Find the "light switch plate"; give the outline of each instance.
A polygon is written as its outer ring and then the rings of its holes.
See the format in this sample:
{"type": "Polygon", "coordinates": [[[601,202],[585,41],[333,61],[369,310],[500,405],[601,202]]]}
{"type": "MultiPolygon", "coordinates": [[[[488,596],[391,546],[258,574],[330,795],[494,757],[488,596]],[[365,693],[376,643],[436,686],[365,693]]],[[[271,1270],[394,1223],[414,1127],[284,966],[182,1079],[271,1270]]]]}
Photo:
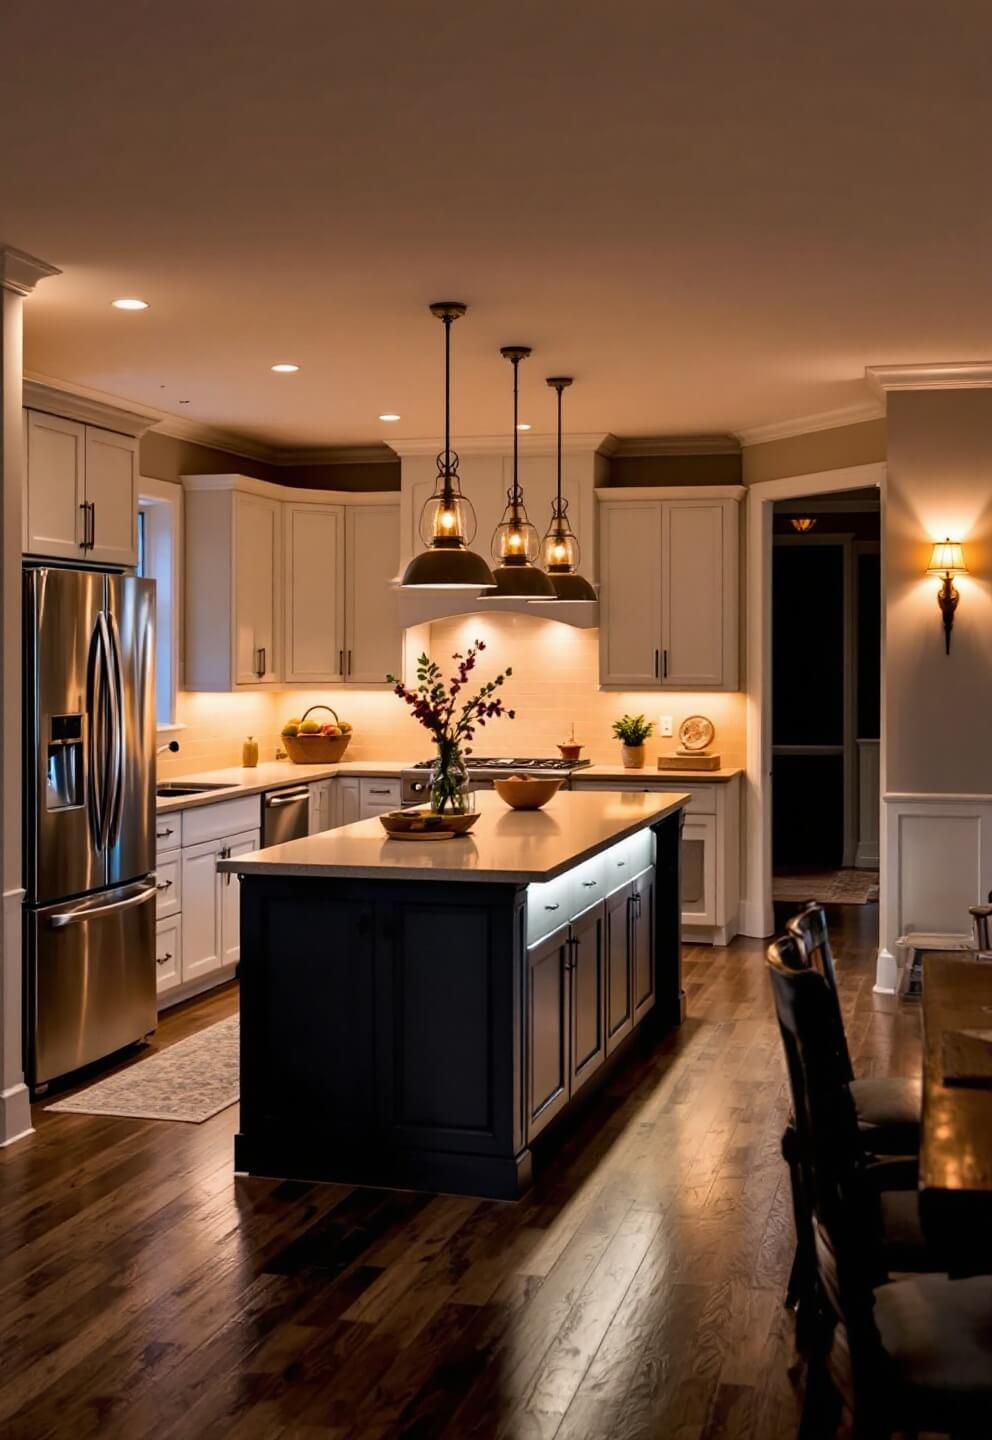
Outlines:
{"type": "Polygon", "coordinates": [[[662,737],[671,737],[673,734],[673,717],[670,715],[661,715],[659,718],[659,732],[662,737]]]}

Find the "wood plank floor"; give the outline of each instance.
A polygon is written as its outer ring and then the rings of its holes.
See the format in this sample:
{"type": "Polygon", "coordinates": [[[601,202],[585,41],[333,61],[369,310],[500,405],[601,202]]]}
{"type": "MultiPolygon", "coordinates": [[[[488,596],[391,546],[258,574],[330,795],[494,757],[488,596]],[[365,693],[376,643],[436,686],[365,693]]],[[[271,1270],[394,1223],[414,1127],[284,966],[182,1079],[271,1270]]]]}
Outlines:
{"type": "MultiPolygon", "coordinates": [[[[783,1071],[759,942],[739,941],[726,950],[687,949],[688,1022],[601,1098],[560,1158],[520,1204],[233,1178],[234,1107],[200,1126],[35,1112],[36,1136],[0,1154],[0,1436],[20,1440],[67,1436],[332,1440],[354,1437],[670,1440],[795,1436],[802,1382],[782,1301],[793,1242],[787,1181],[778,1145],[786,1108],[783,1071]]],[[[831,914],[852,1051],[862,1073],[915,1073],[920,1062],[917,1012],[871,995],[875,908],[846,906],[831,914]]],[[[237,992],[230,989],[167,1017],[155,1042],[163,1047],[234,1010],[237,992]]]]}

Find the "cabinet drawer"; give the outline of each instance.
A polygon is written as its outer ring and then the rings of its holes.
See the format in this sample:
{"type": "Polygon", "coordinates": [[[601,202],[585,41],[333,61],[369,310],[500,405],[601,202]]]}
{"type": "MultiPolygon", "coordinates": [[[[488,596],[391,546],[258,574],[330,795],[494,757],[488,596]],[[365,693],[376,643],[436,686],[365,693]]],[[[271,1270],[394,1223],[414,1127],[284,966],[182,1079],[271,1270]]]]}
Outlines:
{"type": "Polygon", "coordinates": [[[573,780],[573,789],[594,789],[598,791],[645,792],[668,794],[686,794],[690,797],[686,807],[686,813],[716,814],[716,784],[693,785],[679,781],[660,782],[652,778],[630,779],[626,778],[613,780],[596,778],[588,781],[573,780]]]}
{"type": "Polygon", "coordinates": [[[574,918],[591,906],[604,898],[607,888],[607,870],[605,854],[600,854],[584,862],[569,872],[570,884],[569,902],[570,912],[569,919],[574,918]]]}
{"type": "Polygon", "coordinates": [[[253,795],[219,802],[188,810],[182,813],[182,843],[184,847],[250,830],[261,829],[261,796],[253,795]]]}
{"type": "Polygon", "coordinates": [[[605,881],[606,894],[611,893],[654,863],[654,836],[648,828],[611,847],[604,855],[605,881]]]}
{"type": "Polygon", "coordinates": [[[158,921],[156,928],[155,952],[156,958],[156,987],[159,994],[169,990],[180,984],[182,977],[181,935],[180,920],[176,918],[158,921]]]}
{"type": "Polygon", "coordinates": [[[362,818],[375,813],[380,813],[384,810],[398,808],[401,800],[401,787],[399,779],[380,779],[368,777],[360,780],[359,789],[362,818]]]}
{"type": "Polygon", "coordinates": [[[156,816],[155,831],[157,857],[161,857],[167,852],[178,849],[181,843],[182,829],[182,816],[178,813],[171,813],[156,816]]]}
{"type": "Polygon", "coordinates": [[[181,861],[179,851],[171,854],[159,856],[156,865],[156,916],[161,920],[178,913],[181,909],[181,861]]]}
{"type": "Polygon", "coordinates": [[[535,882],[529,885],[527,893],[527,942],[528,946],[550,934],[569,919],[571,911],[570,905],[572,872],[568,872],[546,883],[535,882]]]}

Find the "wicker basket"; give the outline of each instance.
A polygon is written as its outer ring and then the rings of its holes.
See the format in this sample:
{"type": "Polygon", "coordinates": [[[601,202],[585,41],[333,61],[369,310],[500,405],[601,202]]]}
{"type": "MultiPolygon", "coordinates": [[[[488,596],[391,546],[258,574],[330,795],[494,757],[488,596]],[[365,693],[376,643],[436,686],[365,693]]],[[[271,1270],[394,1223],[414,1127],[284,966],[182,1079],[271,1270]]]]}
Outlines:
{"type": "MultiPolygon", "coordinates": [[[[281,737],[291,761],[296,765],[337,763],[343,758],[351,739],[351,733],[336,737],[317,734],[291,736],[285,735],[281,737]]],[[[339,723],[339,717],[331,707],[324,705],[316,705],[308,708],[300,720],[305,720],[314,710],[325,710],[333,716],[335,723],[339,723]]]]}

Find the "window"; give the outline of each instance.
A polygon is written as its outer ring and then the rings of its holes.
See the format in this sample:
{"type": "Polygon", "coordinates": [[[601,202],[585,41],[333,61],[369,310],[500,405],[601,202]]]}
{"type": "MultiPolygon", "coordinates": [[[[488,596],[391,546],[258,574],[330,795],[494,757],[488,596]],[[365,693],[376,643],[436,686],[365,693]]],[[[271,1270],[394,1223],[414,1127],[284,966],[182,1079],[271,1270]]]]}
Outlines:
{"type": "Polygon", "coordinates": [[[158,729],[174,728],[179,669],[179,543],[182,495],[181,486],[167,482],[142,478],[139,482],[138,541],[137,575],[156,581],[156,720],[158,729]]]}

